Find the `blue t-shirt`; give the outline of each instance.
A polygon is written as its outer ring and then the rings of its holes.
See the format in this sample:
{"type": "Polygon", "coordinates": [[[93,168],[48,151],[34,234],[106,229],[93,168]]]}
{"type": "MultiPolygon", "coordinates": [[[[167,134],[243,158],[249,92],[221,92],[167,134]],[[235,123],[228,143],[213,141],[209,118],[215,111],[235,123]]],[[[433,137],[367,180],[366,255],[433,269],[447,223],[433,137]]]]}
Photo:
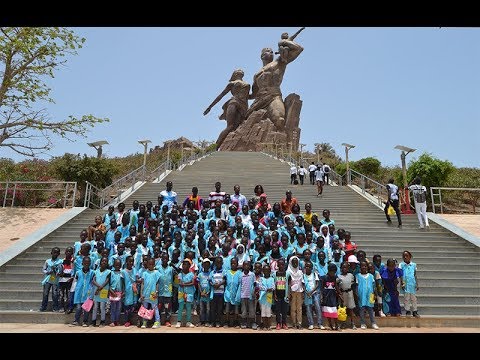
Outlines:
{"type": "Polygon", "coordinates": [[[193,281],[195,277],[194,273],[193,272],[189,272],[186,274],[182,272],[181,271],[178,275],[179,282],[178,293],[178,301],[181,302],[189,302],[189,303],[193,302],[194,295],[195,291],[195,287],[194,285],[188,286],[183,286],[180,284],[185,283],[189,283],[193,281]]]}
{"type": "Polygon", "coordinates": [[[171,297],[172,296],[173,284],[173,269],[172,267],[167,265],[166,269],[162,266],[159,266],[158,270],[159,274],[159,296],[167,297],[171,297]]]}

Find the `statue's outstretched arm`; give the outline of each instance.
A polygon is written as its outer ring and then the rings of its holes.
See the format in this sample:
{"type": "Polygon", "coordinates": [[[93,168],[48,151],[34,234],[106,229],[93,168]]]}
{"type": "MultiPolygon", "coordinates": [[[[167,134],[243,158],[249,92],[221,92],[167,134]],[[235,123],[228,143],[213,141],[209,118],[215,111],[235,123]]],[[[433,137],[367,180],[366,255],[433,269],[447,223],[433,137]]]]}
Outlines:
{"type": "Polygon", "coordinates": [[[214,106],[230,91],[233,85],[233,84],[231,81],[225,88],[215,99],[208,107],[204,112],[204,113],[202,114],[207,115],[213,107],[214,106]]]}
{"type": "Polygon", "coordinates": [[[302,46],[295,42],[291,40],[285,39],[286,40],[282,40],[282,46],[284,46],[288,47],[288,52],[286,56],[288,58],[284,58],[285,55],[281,54],[280,55],[280,61],[287,63],[287,64],[295,60],[300,54],[304,49],[302,46]]]}

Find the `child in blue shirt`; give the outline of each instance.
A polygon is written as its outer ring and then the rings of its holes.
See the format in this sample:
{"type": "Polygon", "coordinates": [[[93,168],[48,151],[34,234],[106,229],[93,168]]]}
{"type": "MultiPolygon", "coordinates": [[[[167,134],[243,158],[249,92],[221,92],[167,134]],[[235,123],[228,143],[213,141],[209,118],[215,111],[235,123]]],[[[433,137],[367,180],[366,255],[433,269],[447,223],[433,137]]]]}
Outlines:
{"type": "Polygon", "coordinates": [[[319,277],[317,273],[313,271],[313,265],[311,261],[305,261],[305,273],[303,276],[303,281],[305,285],[305,289],[304,302],[306,308],[308,324],[308,330],[314,330],[314,324],[313,311],[312,307],[315,306],[315,310],[317,314],[318,327],[321,328],[322,324],[322,319],[320,301],[319,281],[319,277]]]}
{"type": "Polygon", "coordinates": [[[82,308],[82,304],[89,298],[93,298],[92,283],[94,272],[91,268],[91,257],[84,257],[82,261],[82,269],[75,274],[75,284],[76,282],[74,297],[74,304],[76,305],[75,316],[74,322],[70,325],[75,326],[79,325],[80,317],[83,311],[83,326],[88,328],[88,320],[89,312],[87,312],[82,308]]]}
{"type": "Polygon", "coordinates": [[[126,264],[125,269],[122,270],[124,286],[124,295],[123,299],[124,311],[126,321],[124,325],[126,327],[131,326],[131,317],[133,313],[135,305],[138,301],[138,287],[136,275],[136,270],[133,266],[134,260],[132,256],[128,256],[126,259],[126,264]]]}
{"type": "Polygon", "coordinates": [[[210,320],[210,303],[213,296],[213,289],[210,283],[210,274],[211,260],[207,257],[205,257],[202,262],[202,270],[198,272],[197,279],[197,288],[199,296],[200,310],[200,321],[199,326],[204,326],[211,327],[210,320]]]}
{"type": "Polygon", "coordinates": [[[179,282],[178,293],[178,303],[179,301],[178,318],[176,328],[180,328],[182,323],[184,306],[186,311],[186,327],[195,327],[191,322],[191,318],[192,304],[194,299],[195,287],[195,274],[189,270],[192,265],[192,261],[188,258],[183,260],[182,265],[182,271],[178,275],[179,282]]]}
{"type": "Polygon", "coordinates": [[[232,257],[230,261],[230,269],[223,271],[226,279],[226,284],[224,294],[224,299],[226,306],[226,321],[225,326],[234,326],[239,327],[238,320],[239,308],[240,302],[239,283],[241,279],[241,271],[237,271],[238,262],[236,257],[232,257]],[[232,310],[232,306],[234,311],[233,320],[231,319],[230,312],[232,310]]]}
{"type": "Polygon", "coordinates": [[[94,304],[92,318],[92,325],[97,327],[96,322],[97,312],[100,304],[101,318],[100,325],[101,327],[105,326],[106,312],[106,302],[108,301],[108,297],[110,286],[110,276],[111,270],[108,269],[108,257],[102,257],[100,261],[100,265],[98,269],[95,270],[94,275],[92,282],[95,287],[94,304]]]}
{"type": "MultiPolygon", "coordinates": [[[[154,309],[155,319],[154,326],[153,324],[152,329],[160,328],[160,318],[158,306],[158,298],[159,290],[158,292],[159,272],[155,268],[155,262],[154,258],[148,258],[147,263],[147,270],[142,272],[142,281],[140,293],[141,295],[139,300],[146,309],[150,308],[154,309]]],[[[141,328],[145,329],[147,326],[147,320],[143,319],[142,323],[141,328]]]]}
{"type": "Polygon", "coordinates": [[[121,271],[121,267],[122,265],[121,260],[118,258],[113,261],[113,270],[110,275],[110,288],[109,292],[110,308],[111,320],[110,327],[118,326],[119,324],[121,305],[122,304],[121,299],[123,295],[123,275],[121,271]]]}
{"type": "Polygon", "coordinates": [[[259,288],[260,290],[260,294],[259,298],[261,314],[263,327],[266,330],[271,330],[271,320],[273,300],[273,293],[275,289],[275,279],[269,275],[271,275],[271,270],[269,264],[263,264],[263,276],[261,279],[259,288]]]}
{"type": "Polygon", "coordinates": [[[169,258],[168,253],[164,252],[161,255],[161,265],[157,269],[159,273],[159,311],[165,310],[165,326],[170,327],[171,325],[171,312],[172,304],[173,282],[173,268],[169,264],[169,258]]]}
{"type": "Polygon", "coordinates": [[[57,312],[59,311],[59,276],[63,271],[63,259],[59,259],[60,251],[59,247],[54,247],[51,251],[51,258],[46,260],[43,267],[43,273],[45,276],[41,283],[42,283],[43,287],[43,295],[42,302],[40,310],[42,312],[46,311],[48,303],[48,299],[51,288],[52,290],[52,296],[53,304],[52,311],[57,312]]]}
{"type": "Polygon", "coordinates": [[[367,329],[365,321],[365,311],[368,311],[373,330],[374,329],[379,329],[379,328],[375,321],[373,310],[374,305],[375,301],[376,289],[376,285],[375,280],[372,274],[368,272],[368,265],[366,261],[362,261],[360,265],[360,274],[356,274],[357,290],[358,305],[360,311],[361,329],[367,329]]]}
{"type": "Polygon", "coordinates": [[[222,317],[223,313],[224,294],[225,284],[226,283],[223,266],[223,259],[221,256],[217,256],[214,263],[214,267],[210,275],[210,283],[213,289],[213,294],[211,306],[211,322],[212,326],[214,325],[218,328],[223,325],[222,317]]]}
{"type": "Polygon", "coordinates": [[[399,264],[399,268],[403,271],[403,280],[401,285],[401,289],[404,294],[404,307],[406,311],[406,316],[411,315],[410,308],[413,312],[413,316],[418,318],[419,316],[417,309],[417,302],[416,291],[419,290],[416,271],[417,269],[416,263],[411,262],[412,254],[408,251],[404,251],[402,255],[403,262],[399,264]]]}

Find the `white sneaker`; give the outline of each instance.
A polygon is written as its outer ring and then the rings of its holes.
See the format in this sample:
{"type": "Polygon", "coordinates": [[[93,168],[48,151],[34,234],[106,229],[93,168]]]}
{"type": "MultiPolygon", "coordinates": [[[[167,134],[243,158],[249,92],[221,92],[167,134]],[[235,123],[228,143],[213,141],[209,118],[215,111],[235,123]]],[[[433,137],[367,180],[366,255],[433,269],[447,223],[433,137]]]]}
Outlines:
{"type": "Polygon", "coordinates": [[[364,330],[368,328],[367,327],[365,324],[361,324],[361,327],[360,328],[364,330]]]}
{"type": "Polygon", "coordinates": [[[196,316],[197,316],[197,311],[195,308],[193,311],[193,315],[196,316]]]}
{"type": "Polygon", "coordinates": [[[320,325],[320,330],[325,330],[326,328],[322,325],[320,325]]]}
{"type": "Polygon", "coordinates": [[[196,326],[191,323],[192,322],[187,322],[186,325],[186,327],[194,328],[196,326]]]}
{"type": "Polygon", "coordinates": [[[179,322],[177,322],[175,326],[176,328],[180,328],[181,327],[181,323],[179,322]]]}
{"type": "Polygon", "coordinates": [[[374,323],[373,325],[372,323],[372,328],[376,330],[380,329],[379,328],[378,325],[374,323]]]}
{"type": "Polygon", "coordinates": [[[160,323],[159,322],[155,322],[153,326],[152,325],[152,329],[155,329],[160,328],[160,323]]]}
{"type": "Polygon", "coordinates": [[[386,315],[382,312],[384,311],[380,311],[380,317],[386,317],[386,315]]]}
{"type": "Polygon", "coordinates": [[[313,330],[314,328],[314,326],[313,325],[309,325],[308,330],[313,330]]]}

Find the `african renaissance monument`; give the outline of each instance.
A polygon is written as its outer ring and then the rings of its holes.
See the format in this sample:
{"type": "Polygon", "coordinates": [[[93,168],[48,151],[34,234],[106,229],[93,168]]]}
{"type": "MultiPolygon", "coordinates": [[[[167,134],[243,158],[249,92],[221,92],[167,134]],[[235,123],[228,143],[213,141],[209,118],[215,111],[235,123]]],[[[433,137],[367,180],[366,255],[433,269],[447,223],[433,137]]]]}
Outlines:
{"type": "Polygon", "coordinates": [[[243,80],[244,72],[240,69],[235,70],[225,88],[205,111],[204,116],[230,91],[232,97],[222,106],[223,112],[218,118],[227,122],[227,127],[220,134],[216,142],[219,151],[261,151],[263,144],[274,144],[281,147],[292,147],[294,151],[298,149],[300,134],[299,122],[302,103],[299,95],[292,93],[283,99],[280,87],[288,64],[295,60],[304,49],[293,40],[305,28],[302,28],[290,37],[286,32],[282,34],[281,39],[278,43],[278,52],[274,53],[271,48],[264,48],[261,52],[262,67],[254,76],[252,86],[243,80]],[[249,108],[248,100],[254,100],[249,108]],[[274,59],[277,53],[278,57],[274,59]]]}

